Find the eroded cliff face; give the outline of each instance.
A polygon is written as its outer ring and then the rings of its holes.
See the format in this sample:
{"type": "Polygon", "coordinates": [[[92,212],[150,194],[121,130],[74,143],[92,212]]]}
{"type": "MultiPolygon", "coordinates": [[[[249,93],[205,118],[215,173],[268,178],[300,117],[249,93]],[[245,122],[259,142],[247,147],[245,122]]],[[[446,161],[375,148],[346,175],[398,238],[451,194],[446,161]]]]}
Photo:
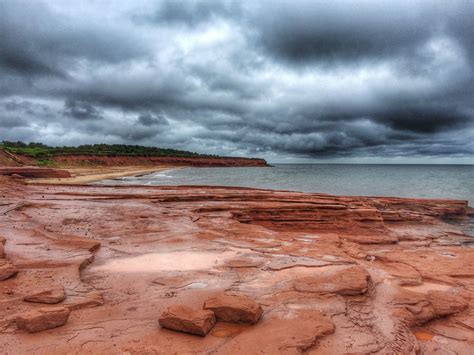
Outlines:
{"type": "Polygon", "coordinates": [[[263,167],[268,165],[264,159],[248,158],[211,158],[197,157],[193,158],[177,157],[157,157],[135,156],[99,156],[77,155],[66,155],[62,156],[56,156],[52,158],[55,165],[62,167],[98,166],[150,166],[158,165],[181,166],[212,167],[252,167],[256,166],[263,167]]]}
{"type": "Polygon", "coordinates": [[[0,260],[0,301],[4,311],[0,315],[0,353],[159,353],[213,352],[227,354],[246,353],[309,353],[320,354],[353,353],[408,354],[413,353],[466,354],[474,352],[474,253],[472,237],[465,235],[459,225],[470,221],[472,212],[465,201],[399,199],[393,198],[346,197],[239,188],[201,187],[126,187],[18,185],[4,182],[0,187],[0,231],[3,256],[0,260]],[[173,303],[199,310],[208,298],[224,294],[248,296],[263,307],[263,317],[254,325],[218,322],[205,338],[160,328],[157,319],[173,303]],[[53,309],[66,324],[36,335],[18,328],[32,311],[43,315],[45,307],[61,307],[53,309]],[[23,298],[38,299],[38,292],[53,290],[61,296],[55,305],[26,302],[23,298]],[[65,290],[66,297],[63,301],[61,290],[65,290]]]}

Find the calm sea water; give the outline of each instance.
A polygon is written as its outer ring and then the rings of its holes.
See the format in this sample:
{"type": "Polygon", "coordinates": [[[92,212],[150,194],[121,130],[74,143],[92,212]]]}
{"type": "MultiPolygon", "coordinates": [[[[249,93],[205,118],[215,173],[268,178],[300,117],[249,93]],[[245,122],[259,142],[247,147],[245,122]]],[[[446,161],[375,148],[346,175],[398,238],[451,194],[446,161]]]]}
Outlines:
{"type": "Polygon", "coordinates": [[[100,183],[107,184],[181,185],[211,185],[252,187],[311,192],[318,192],[341,195],[391,196],[404,197],[435,198],[444,198],[469,200],[471,206],[474,206],[474,165],[356,165],[304,164],[282,164],[267,168],[187,168],[170,170],[139,177],[127,177],[120,180],[108,180],[100,183]]]}

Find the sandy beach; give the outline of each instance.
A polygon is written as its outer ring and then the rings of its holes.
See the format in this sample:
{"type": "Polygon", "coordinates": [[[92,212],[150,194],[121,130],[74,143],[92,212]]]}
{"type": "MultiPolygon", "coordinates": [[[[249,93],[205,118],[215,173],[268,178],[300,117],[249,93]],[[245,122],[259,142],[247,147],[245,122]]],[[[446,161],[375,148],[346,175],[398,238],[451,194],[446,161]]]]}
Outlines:
{"type": "Polygon", "coordinates": [[[97,168],[93,167],[83,168],[69,168],[65,169],[72,175],[68,178],[56,178],[34,179],[27,179],[26,183],[55,184],[87,184],[108,179],[116,179],[128,176],[137,176],[172,169],[182,168],[183,167],[167,166],[157,166],[153,167],[135,166],[127,166],[123,167],[105,167],[97,168]]]}

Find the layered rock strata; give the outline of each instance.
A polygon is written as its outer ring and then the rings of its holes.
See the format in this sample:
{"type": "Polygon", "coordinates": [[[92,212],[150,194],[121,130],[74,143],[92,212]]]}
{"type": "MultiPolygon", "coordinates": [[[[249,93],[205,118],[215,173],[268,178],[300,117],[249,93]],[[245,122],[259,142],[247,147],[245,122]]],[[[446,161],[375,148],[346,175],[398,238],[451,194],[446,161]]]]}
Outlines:
{"type": "MultiPolygon", "coordinates": [[[[474,352],[474,238],[464,233],[464,225],[472,225],[472,211],[465,201],[407,199],[374,197],[353,197],[225,187],[114,187],[96,186],[22,185],[0,178],[0,245],[4,246],[0,261],[0,353],[39,354],[66,353],[235,353],[381,354],[450,353],[469,354],[474,352]],[[159,317],[175,304],[184,305],[195,312],[226,311],[218,316],[239,322],[218,321],[204,338],[181,332],[172,332],[159,326],[159,317]],[[36,295],[41,292],[64,288],[68,296],[57,305],[25,302],[25,296],[45,301],[62,299],[62,295],[36,295]],[[240,302],[218,299],[224,295],[246,295],[262,307],[240,302]],[[255,325],[241,323],[243,310],[259,320],[255,325]],[[202,310],[204,303],[214,311],[202,310]],[[39,337],[29,331],[43,331],[39,337]]],[[[196,318],[170,309],[177,319],[196,318]]],[[[204,321],[199,327],[201,333],[208,331],[204,321]]],[[[161,319],[164,325],[172,316],[161,319]]]]}

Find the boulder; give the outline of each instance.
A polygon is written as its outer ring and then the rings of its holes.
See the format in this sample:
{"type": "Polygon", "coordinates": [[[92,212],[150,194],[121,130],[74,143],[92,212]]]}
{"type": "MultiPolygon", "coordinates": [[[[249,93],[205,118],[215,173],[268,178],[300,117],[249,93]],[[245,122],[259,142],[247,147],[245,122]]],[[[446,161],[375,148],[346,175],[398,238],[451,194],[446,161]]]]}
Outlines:
{"type": "Polygon", "coordinates": [[[31,302],[39,303],[54,304],[58,303],[62,301],[66,298],[66,294],[64,288],[57,288],[50,290],[41,292],[30,295],[24,297],[24,301],[31,302]]]}
{"type": "Polygon", "coordinates": [[[369,275],[365,269],[359,266],[350,266],[348,267],[334,267],[319,271],[315,271],[315,275],[297,278],[294,283],[294,286],[297,291],[303,292],[326,293],[334,293],[344,295],[356,295],[365,293],[367,291],[369,275]]]}
{"type": "Polygon", "coordinates": [[[159,319],[159,323],[162,327],[177,331],[203,336],[204,336],[212,329],[216,322],[215,314],[211,311],[193,309],[183,305],[171,305],[166,311],[162,313],[159,319]]]}
{"type": "Polygon", "coordinates": [[[42,308],[33,310],[22,314],[17,317],[16,321],[18,328],[26,331],[32,333],[50,329],[62,326],[67,322],[70,312],[68,308],[62,307],[51,307],[49,308],[42,308]]]}
{"type": "Polygon", "coordinates": [[[18,273],[18,269],[7,259],[3,258],[5,259],[0,259],[0,281],[2,281],[14,276],[18,273]]]}
{"type": "Polygon", "coordinates": [[[460,296],[452,292],[435,290],[427,292],[427,297],[431,304],[436,314],[441,317],[460,312],[468,308],[468,303],[460,296]]]}
{"type": "Polygon", "coordinates": [[[228,322],[241,323],[248,323],[253,324],[257,323],[261,316],[263,311],[260,305],[250,298],[246,296],[236,295],[221,295],[210,299],[205,302],[204,309],[212,310],[215,314],[217,319],[228,322]]]}

